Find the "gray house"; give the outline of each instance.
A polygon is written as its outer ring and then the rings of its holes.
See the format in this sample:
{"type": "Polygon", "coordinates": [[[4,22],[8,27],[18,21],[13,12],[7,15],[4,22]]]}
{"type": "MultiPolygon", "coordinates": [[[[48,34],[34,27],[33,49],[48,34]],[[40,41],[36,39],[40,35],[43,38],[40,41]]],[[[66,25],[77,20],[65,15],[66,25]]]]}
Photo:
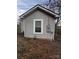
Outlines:
{"type": "Polygon", "coordinates": [[[37,5],[35,6],[20,16],[21,22],[21,32],[24,32],[24,37],[34,38],[47,39],[51,40],[54,39],[55,25],[56,16],[57,17],[59,16],[50,10],[40,5],[37,5]]]}

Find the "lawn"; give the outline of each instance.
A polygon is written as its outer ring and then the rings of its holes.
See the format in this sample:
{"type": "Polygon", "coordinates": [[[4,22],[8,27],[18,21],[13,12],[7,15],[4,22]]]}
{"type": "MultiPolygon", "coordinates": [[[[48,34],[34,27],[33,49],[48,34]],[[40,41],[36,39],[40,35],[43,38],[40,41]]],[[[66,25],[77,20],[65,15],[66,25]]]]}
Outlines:
{"type": "Polygon", "coordinates": [[[18,34],[17,37],[17,58],[20,59],[60,59],[61,51],[61,46],[60,48],[61,44],[61,41],[56,40],[51,42],[51,41],[39,39],[35,39],[25,38],[21,35],[18,34]]]}

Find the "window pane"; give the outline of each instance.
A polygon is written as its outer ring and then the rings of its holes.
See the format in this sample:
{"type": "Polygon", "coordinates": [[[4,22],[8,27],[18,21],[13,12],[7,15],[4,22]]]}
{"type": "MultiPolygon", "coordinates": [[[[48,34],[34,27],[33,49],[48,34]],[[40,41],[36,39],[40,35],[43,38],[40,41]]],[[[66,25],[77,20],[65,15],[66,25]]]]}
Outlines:
{"type": "Polygon", "coordinates": [[[37,27],[41,27],[41,21],[36,21],[35,27],[36,26],[37,27]]]}
{"type": "Polygon", "coordinates": [[[35,28],[35,32],[41,32],[41,28],[37,27],[35,28]]]}
{"type": "Polygon", "coordinates": [[[41,32],[41,21],[36,21],[35,24],[35,32],[41,32]]]}

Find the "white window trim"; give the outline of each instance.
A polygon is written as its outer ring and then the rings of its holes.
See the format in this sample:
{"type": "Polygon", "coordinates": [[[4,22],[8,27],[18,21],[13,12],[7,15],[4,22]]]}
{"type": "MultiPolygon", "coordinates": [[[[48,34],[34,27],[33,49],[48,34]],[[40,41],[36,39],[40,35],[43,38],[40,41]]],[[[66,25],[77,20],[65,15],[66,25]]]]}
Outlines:
{"type": "Polygon", "coordinates": [[[43,19],[34,19],[33,22],[33,34],[43,34],[43,19]],[[41,32],[35,32],[35,22],[37,21],[41,21],[41,32]]]}

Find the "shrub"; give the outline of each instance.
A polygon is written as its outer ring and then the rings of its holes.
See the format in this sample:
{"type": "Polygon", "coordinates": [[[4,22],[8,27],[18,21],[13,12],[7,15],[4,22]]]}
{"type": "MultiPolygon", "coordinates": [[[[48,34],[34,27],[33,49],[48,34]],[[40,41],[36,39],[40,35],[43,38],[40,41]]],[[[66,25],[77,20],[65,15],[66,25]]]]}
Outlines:
{"type": "Polygon", "coordinates": [[[17,25],[17,33],[21,33],[21,29],[20,25],[17,25]]]}

